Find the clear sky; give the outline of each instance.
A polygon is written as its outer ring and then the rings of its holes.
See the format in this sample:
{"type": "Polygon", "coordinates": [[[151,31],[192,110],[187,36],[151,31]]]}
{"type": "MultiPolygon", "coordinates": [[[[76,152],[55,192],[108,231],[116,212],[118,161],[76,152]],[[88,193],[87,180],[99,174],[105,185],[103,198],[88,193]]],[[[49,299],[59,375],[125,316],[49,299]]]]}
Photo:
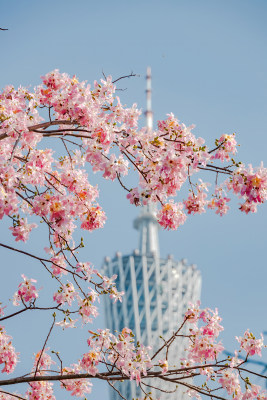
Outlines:
{"type": "MultiPolygon", "coordinates": [[[[196,125],[194,134],[204,137],[211,147],[215,138],[224,133],[236,133],[240,145],[238,158],[244,162],[258,166],[262,160],[266,163],[267,133],[267,2],[263,0],[208,1],[204,0],[129,1],[49,0],[0,1],[0,27],[10,29],[0,33],[1,64],[0,87],[10,84],[32,86],[38,84],[40,76],[56,68],[90,82],[102,77],[102,71],[116,78],[132,71],[141,77],[122,81],[119,87],[128,89],[120,93],[124,103],[130,105],[136,101],[139,107],[145,108],[145,75],[148,64],[152,69],[152,101],[155,120],[164,118],[171,111],[183,122],[196,125]]],[[[160,232],[161,255],[173,254],[175,259],[187,258],[189,262],[197,264],[202,274],[202,302],[204,306],[218,307],[225,326],[223,337],[225,347],[233,350],[234,336],[242,334],[249,326],[257,335],[267,329],[266,251],[267,229],[267,205],[260,207],[257,214],[247,216],[238,211],[238,200],[232,203],[232,211],[223,219],[210,212],[190,219],[176,232],[160,232]]],[[[107,213],[108,220],[104,229],[84,236],[86,243],[86,257],[100,267],[105,255],[113,256],[118,249],[125,254],[137,247],[137,234],[131,226],[138,211],[125,200],[126,195],[118,185],[102,181],[100,174],[90,178],[99,184],[101,191],[100,201],[107,213]]],[[[28,329],[23,328],[21,317],[5,326],[13,338],[22,360],[18,370],[21,374],[27,371],[31,361],[26,353],[37,351],[48,329],[44,322],[31,315],[28,319],[28,329]]],[[[0,286],[2,295],[11,297],[22,273],[32,277],[41,268],[28,260],[1,250],[1,273],[0,286]]],[[[65,342],[57,342],[57,334],[49,344],[52,350],[62,346],[73,347],[74,357],[84,350],[78,329],[69,334],[65,342]]],[[[7,230],[8,225],[5,221],[0,228],[3,243],[14,243],[7,230]]],[[[36,251],[44,245],[35,236],[31,245],[19,245],[36,251]]],[[[101,395],[105,399],[106,388],[99,384],[91,398],[101,395]]],[[[102,315],[94,326],[105,326],[102,315]]],[[[68,399],[64,392],[57,396],[57,400],[68,399]]],[[[86,338],[86,327],[82,332],[86,338]]]]}

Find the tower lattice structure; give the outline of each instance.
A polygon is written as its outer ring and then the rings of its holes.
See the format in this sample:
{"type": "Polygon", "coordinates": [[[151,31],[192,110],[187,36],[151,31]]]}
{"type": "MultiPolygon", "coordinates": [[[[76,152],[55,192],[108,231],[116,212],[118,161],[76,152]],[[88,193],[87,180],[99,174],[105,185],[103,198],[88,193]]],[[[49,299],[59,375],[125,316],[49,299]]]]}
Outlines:
{"type": "MultiPolygon", "coordinates": [[[[117,274],[116,283],[118,290],[124,292],[123,301],[114,303],[106,298],[105,305],[105,311],[107,326],[112,332],[120,331],[125,327],[130,328],[135,335],[137,341],[151,347],[155,352],[163,343],[161,337],[168,338],[181,324],[189,302],[195,303],[200,298],[201,284],[200,272],[195,265],[188,265],[185,260],[176,261],[170,256],[166,259],[160,258],[158,234],[159,226],[157,222],[155,205],[151,203],[142,207],[139,215],[134,221],[134,226],[139,232],[139,248],[129,255],[122,255],[118,252],[113,259],[106,257],[103,267],[104,273],[110,276],[117,274]]],[[[144,397],[144,395],[134,382],[125,382],[116,383],[116,387],[125,399],[129,400],[144,397]]],[[[172,345],[168,360],[169,366],[179,365],[179,361],[184,355],[185,342],[183,338],[177,338],[172,345]]],[[[147,107],[146,116],[148,129],[152,129],[153,121],[151,106],[151,72],[149,67],[147,73],[147,107]]],[[[146,392],[151,391],[153,398],[167,400],[185,398],[182,387],[173,393],[156,392],[146,387],[146,392]]],[[[146,379],[145,383],[160,387],[164,391],[168,392],[171,388],[162,381],[157,382],[146,379]]],[[[111,393],[111,400],[121,400],[120,395],[112,389],[111,393]]]]}

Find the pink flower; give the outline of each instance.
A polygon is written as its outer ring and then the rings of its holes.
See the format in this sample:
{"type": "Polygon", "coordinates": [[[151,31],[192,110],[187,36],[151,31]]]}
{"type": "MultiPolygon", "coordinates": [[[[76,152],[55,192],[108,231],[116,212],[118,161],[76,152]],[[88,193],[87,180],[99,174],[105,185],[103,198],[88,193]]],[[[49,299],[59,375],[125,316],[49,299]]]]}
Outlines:
{"type": "Polygon", "coordinates": [[[240,348],[244,350],[247,354],[248,355],[252,356],[256,354],[257,355],[261,356],[261,350],[264,345],[263,339],[263,335],[261,335],[261,339],[256,339],[254,335],[248,330],[244,333],[244,337],[236,337],[237,340],[240,344],[240,348]]]}
{"type": "Polygon", "coordinates": [[[52,366],[50,365],[55,364],[51,357],[47,352],[48,349],[44,349],[42,353],[41,349],[38,353],[35,354],[35,359],[33,368],[34,372],[35,370],[38,362],[38,375],[44,375],[48,372],[45,371],[47,370],[52,366]]]}
{"type": "Polygon", "coordinates": [[[98,365],[102,357],[101,353],[96,351],[91,351],[83,355],[83,357],[80,363],[80,365],[85,371],[94,376],[98,373],[98,370],[96,366],[98,365]]]}
{"type": "Polygon", "coordinates": [[[159,363],[159,367],[162,368],[162,374],[165,374],[168,370],[168,361],[166,360],[159,360],[158,363],[159,363]]]}
{"type": "Polygon", "coordinates": [[[27,223],[27,219],[22,219],[24,218],[20,219],[17,225],[9,228],[12,232],[12,234],[15,238],[16,241],[21,241],[25,242],[28,240],[29,234],[30,233],[32,229],[37,227],[37,224],[33,223],[29,224],[27,223]]]}
{"type": "Polygon", "coordinates": [[[85,355],[86,356],[81,365],[85,364],[85,368],[91,367],[91,364],[95,368],[96,363],[100,361],[104,355],[100,356],[99,350],[101,349],[104,354],[106,359],[115,364],[116,368],[128,376],[131,380],[135,380],[138,386],[141,380],[141,374],[147,375],[147,370],[152,366],[151,361],[148,355],[148,349],[141,345],[134,346],[134,336],[131,330],[125,327],[120,334],[116,337],[107,330],[98,330],[98,333],[89,332],[93,334],[87,341],[91,349],[90,352],[85,355]]]}
{"type": "Polygon", "coordinates": [[[122,290],[120,293],[114,285],[110,290],[109,288],[109,297],[114,300],[114,302],[120,301],[121,303],[122,301],[122,296],[125,294],[122,290]]]}
{"type": "Polygon", "coordinates": [[[38,291],[33,283],[37,283],[35,279],[28,279],[25,275],[21,275],[24,281],[20,283],[18,287],[18,291],[14,294],[14,297],[13,304],[17,306],[21,303],[19,302],[22,301],[26,303],[29,302],[34,302],[38,297],[38,291]]]}
{"type": "Polygon", "coordinates": [[[196,214],[196,213],[200,214],[205,212],[205,207],[207,203],[206,196],[207,198],[207,194],[200,190],[197,190],[197,194],[190,193],[187,199],[183,202],[187,211],[188,214],[196,214]]]}
{"type": "Polygon", "coordinates": [[[88,212],[89,213],[85,213],[82,217],[82,221],[81,228],[87,230],[91,231],[100,228],[102,228],[105,222],[106,218],[106,216],[99,206],[95,206],[97,207],[91,207],[88,212]]]}
{"type": "Polygon", "coordinates": [[[93,275],[98,273],[96,269],[95,270],[90,262],[84,262],[86,263],[79,262],[81,263],[77,263],[76,267],[77,267],[76,271],[77,273],[82,272],[85,274],[85,279],[88,279],[86,280],[91,281],[93,275]]]}
{"type": "MultiPolygon", "coordinates": [[[[70,392],[72,396],[85,397],[86,393],[91,393],[92,387],[92,383],[88,380],[90,379],[69,379],[67,380],[62,380],[61,383],[61,387],[70,392]]],[[[74,364],[71,368],[69,367],[64,367],[63,370],[63,374],[78,374],[83,372],[82,368],[80,365],[74,364]]]]}
{"type": "Polygon", "coordinates": [[[98,311],[97,307],[93,304],[96,300],[97,298],[99,302],[98,294],[94,291],[92,289],[85,299],[81,299],[81,298],[78,299],[79,309],[79,313],[81,316],[84,323],[92,322],[92,316],[95,317],[98,315],[98,311]]]}
{"type": "Polygon", "coordinates": [[[190,390],[186,390],[188,391],[186,392],[189,397],[193,397],[199,400],[201,400],[202,399],[200,395],[197,391],[193,389],[188,389],[190,390]]]}
{"type": "Polygon", "coordinates": [[[70,306],[76,297],[76,292],[74,287],[72,283],[68,282],[67,284],[61,285],[63,286],[58,289],[58,292],[54,293],[53,298],[54,301],[59,304],[63,304],[66,302],[70,306]]]}
{"type": "Polygon", "coordinates": [[[58,254],[50,259],[52,262],[52,271],[54,275],[65,275],[69,273],[64,269],[65,268],[66,268],[65,258],[64,258],[63,254],[58,254]],[[63,268],[61,268],[62,266],[63,268]]]}
{"type": "Polygon", "coordinates": [[[79,319],[72,320],[69,316],[68,318],[64,318],[64,320],[60,321],[55,323],[55,325],[62,327],[63,331],[66,328],[74,328],[76,327],[75,324],[78,320],[79,319]]]}
{"type": "Polygon", "coordinates": [[[241,394],[241,388],[239,378],[237,371],[229,369],[227,369],[222,371],[222,376],[218,380],[219,383],[221,383],[222,387],[226,389],[227,393],[230,395],[235,394],[235,398],[240,398],[241,394]]]}
{"type": "Polygon", "coordinates": [[[27,390],[26,395],[28,400],[47,399],[52,400],[56,400],[55,396],[53,394],[53,384],[50,382],[44,381],[40,381],[42,382],[33,382],[29,383],[30,388],[27,390]]]}
{"type": "Polygon", "coordinates": [[[140,196],[138,188],[134,188],[126,195],[127,199],[129,199],[130,203],[135,205],[137,206],[141,204],[140,200],[140,196]]]}
{"type": "Polygon", "coordinates": [[[230,200],[230,198],[224,197],[214,197],[208,204],[208,208],[212,209],[216,209],[216,214],[218,214],[221,216],[225,215],[228,211],[229,210],[229,206],[227,206],[227,204],[230,200]]]}
{"type": "Polygon", "coordinates": [[[186,216],[182,210],[184,204],[180,203],[175,203],[171,200],[169,203],[165,204],[159,212],[158,211],[157,217],[159,224],[165,228],[166,229],[176,229],[185,222],[186,218],[186,216]]]}
{"type": "Polygon", "coordinates": [[[4,327],[0,326],[0,364],[4,364],[4,368],[2,370],[3,374],[5,372],[9,374],[13,372],[18,361],[18,353],[16,353],[11,341],[11,336],[7,335],[5,330],[4,327]]]}
{"type": "Polygon", "coordinates": [[[231,190],[245,200],[245,203],[241,207],[241,211],[245,211],[247,213],[251,211],[254,212],[256,211],[256,206],[261,203],[265,202],[267,198],[267,168],[264,168],[262,163],[261,166],[255,170],[254,170],[250,164],[247,169],[243,164],[234,172],[232,177],[227,184],[229,190],[231,190]]]}
{"type": "Polygon", "coordinates": [[[4,316],[4,309],[8,306],[3,306],[2,308],[2,304],[0,301],[0,316],[4,316]]]}
{"type": "Polygon", "coordinates": [[[257,385],[251,384],[246,390],[242,397],[242,400],[252,400],[256,399],[258,400],[267,398],[267,393],[262,391],[261,392],[261,387],[257,385]]]}
{"type": "Polygon", "coordinates": [[[229,161],[230,159],[230,154],[234,154],[238,151],[236,150],[237,143],[235,139],[235,134],[229,135],[223,134],[220,138],[220,139],[216,141],[216,146],[220,146],[212,157],[212,159],[219,159],[223,162],[224,160],[229,161]]]}
{"type": "Polygon", "coordinates": [[[193,328],[191,328],[191,340],[188,349],[188,358],[194,362],[199,363],[216,360],[218,354],[222,352],[224,348],[221,343],[222,342],[217,343],[216,340],[223,328],[220,324],[221,320],[218,314],[217,310],[213,311],[208,309],[200,310],[198,302],[197,306],[191,305],[190,309],[186,312],[185,317],[189,322],[193,323],[193,328]],[[201,322],[200,321],[204,322],[202,326],[198,327],[197,322],[201,322]]]}

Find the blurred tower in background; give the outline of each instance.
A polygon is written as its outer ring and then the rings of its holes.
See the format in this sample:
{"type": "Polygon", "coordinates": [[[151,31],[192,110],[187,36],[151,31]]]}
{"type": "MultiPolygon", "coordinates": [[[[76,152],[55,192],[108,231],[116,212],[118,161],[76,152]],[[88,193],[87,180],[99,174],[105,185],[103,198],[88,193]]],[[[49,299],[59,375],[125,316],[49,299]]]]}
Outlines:
{"type": "MultiPolygon", "coordinates": [[[[108,276],[117,275],[116,283],[118,290],[124,292],[123,301],[114,303],[105,295],[105,310],[107,326],[112,332],[121,330],[126,326],[134,332],[137,341],[152,347],[152,354],[164,343],[160,337],[168,338],[182,323],[184,314],[188,307],[188,302],[195,302],[200,299],[201,283],[201,276],[195,265],[187,265],[186,260],[174,261],[170,255],[167,259],[161,259],[160,254],[158,236],[158,230],[159,226],[156,219],[156,207],[154,203],[142,206],[139,215],[134,221],[134,226],[139,232],[139,247],[132,254],[123,256],[119,253],[111,260],[106,256],[103,269],[108,276]]],[[[145,396],[135,382],[126,382],[116,383],[116,387],[127,400],[145,396]]],[[[184,340],[178,337],[171,347],[168,360],[169,366],[178,365],[180,359],[184,353],[184,340]]],[[[151,69],[147,68],[147,111],[145,112],[148,130],[153,128],[153,115],[151,105],[151,69]]],[[[183,398],[183,390],[179,388],[175,393],[166,393],[158,392],[154,397],[167,400],[183,398]]],[[[147,378],[146,383],[156,386],[160,383],[160,388],[167,391],[171,389],[163,382],[151,382],[147,378]]],[[[118,393],[111,389],[111,400],[122,400],[118,393]]],[[[149,388],[145,387],[146,392],[153,391],[149,388]]]]}

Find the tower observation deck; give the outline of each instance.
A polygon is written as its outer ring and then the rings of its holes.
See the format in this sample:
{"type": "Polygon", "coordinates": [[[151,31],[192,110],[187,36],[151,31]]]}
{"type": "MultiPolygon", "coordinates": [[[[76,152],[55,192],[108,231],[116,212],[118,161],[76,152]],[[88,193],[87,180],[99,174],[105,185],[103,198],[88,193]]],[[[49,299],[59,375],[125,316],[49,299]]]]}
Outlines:
{"type": "MultiPolygon", "coordinates": [[[[118,252],[113,259],[106,257],[103,267],[104,273],[110,276],[117,274],[116,282],[118,290],[124,292],[123,301],[114,303],[105,298],[105,311],[107,326],[112,332],[121,330],[125,327],[130,328],[136,336],[136,340],[151,347],[155,351],[163,344],[161,337],[168,338],[180,326],[183,321],[184,314],[188,307],[188,302],[195,302],[200,299],[201,283],[201,276],[195,265],[187,265],[186,260],[176,261],[170,256],[165,260],[160,257],[158,234],[159,226],[156,219],[156,208],[154,204],[142,205],[139,216],[134,220],[134,227],[139,231],[139,247],[129,255],[122,255],[118,252]]],[[[144,393],[137,387],[135,382],[128,382],[116,383],[116,387],[125,399],[129,400],[144,397],[144,393]]],[[[168,360],[169,366],[179,366],[179,360],[184,356],[184,338],[177,338],[172,345],[168,360]]],[[[147,106],[146,117],[148,130],[153,128],[153,116],[151,106],[151,69],[147,68],[147,106]]],[[[186,398],[182,388],[173,393],[154,392],[146,387],[146,391],[151,391],[154,399],[171,400],[177,399],[181,400],[186,398]]],[[[171,389],[163,383],[153,382],[146,378],[146,383],[156,386],[160,383],[160,388],[167,391],[171,389]]],[[[122,400],[118,393],[111,389],[110,395],[112,400],[122,400]]]]}

